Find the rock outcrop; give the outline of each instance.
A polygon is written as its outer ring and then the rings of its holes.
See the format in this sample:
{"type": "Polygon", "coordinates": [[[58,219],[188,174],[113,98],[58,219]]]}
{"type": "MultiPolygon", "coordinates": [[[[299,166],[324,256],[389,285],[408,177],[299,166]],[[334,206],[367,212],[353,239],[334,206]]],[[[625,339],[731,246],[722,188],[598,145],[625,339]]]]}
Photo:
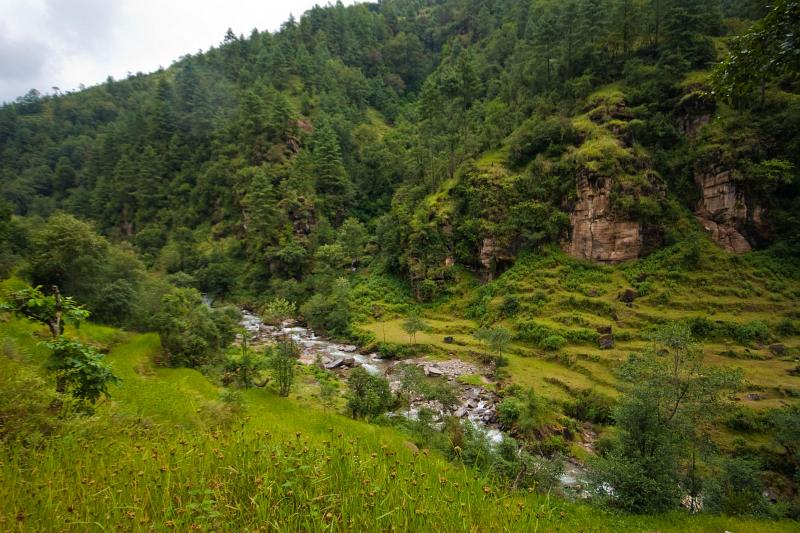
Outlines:
{"type": "Polygon", "coordinates": [[[715,163],[706,163],[695,169],[695,180],[700,190],[700,199],[695,210],[695,215],[714,241],[728,251],[734,253],[744,253],[751,250],[763,231],[762,219],[763,211],[759,206],[749,206],[743,193],[737,188],[731,169],[715,163]]]}
{"type": "Polygon", "coordinates": [[[611,208],[611,197],[612,179],[603,177],[593,184],[585,175],[578,178],[577,187],[578,200],[570,214],[572,229],[570,240],[565,245],[566,252],[573,256],[598,262],[615,263],[639,257],[643,247],[642,225],[635,221],[617,219],[611,208]]]}

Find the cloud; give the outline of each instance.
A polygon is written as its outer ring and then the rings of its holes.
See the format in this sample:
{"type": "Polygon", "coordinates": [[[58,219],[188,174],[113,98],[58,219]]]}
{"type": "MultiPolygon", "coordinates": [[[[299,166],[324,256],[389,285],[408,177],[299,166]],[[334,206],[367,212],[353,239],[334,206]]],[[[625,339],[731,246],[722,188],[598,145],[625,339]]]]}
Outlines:
{"type": "Polygon", "coordinates": [[[3,20],[0,24],[0,102],[12,101],[32,88],[48,93],[54,85],[66,90],[76,89],[80,84],[90,85],[101,83],[110,75],[117,79],[124,78],[128,72],[151,72],[162,66],[167,67],[181,56],[219,45],[228,26],[237,34],[248,35],[253,28],[276,31],[292,12],[297,17],[317,3],[326,3],[319,0],[287,0],[280,2],[269,0],[0,0],[0,12],[3,20]]]}
{"type": "Polygon", "coordinates": [[[85,55],[92,54],[98,54],[102,55],[109,50],[109,42],[113,34],[114,26],[119,23],[123,22],[120,17],[120,3],[115,1],[101,0],[46,0],[44,8],[43,26],[49,29],[50,34],[56,36],[61,51],[85,55]]]}

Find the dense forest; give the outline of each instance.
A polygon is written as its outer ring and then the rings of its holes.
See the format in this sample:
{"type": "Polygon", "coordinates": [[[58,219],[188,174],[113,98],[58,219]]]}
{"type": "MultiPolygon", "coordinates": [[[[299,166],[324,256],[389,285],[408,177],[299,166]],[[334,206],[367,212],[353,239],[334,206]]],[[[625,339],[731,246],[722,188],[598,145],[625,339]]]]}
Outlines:
{"type": "MultiPolygon", "coordinates": [[[[798,518],[798,436],[800,252],[800,3],[787,0],[386,0],[375,3],[319,6],[285,22],[277,32],[227,33],[217,47],[178,59],[169,68],[62,94],[29,93],[0,108],[0,278],[24,281],[30,287],[10,292],[2,309],[49,326],[53,353],[76,354],[52,320],[76,306],[75,320],[161,335],[157,366],[199,368],[213,381],[249,389],[267,369],[275,373],[283,397],[292,389],[294,347],[281,343],[259,364],[234,343],[242,307],[277,325],[291,317],[331,337],[373,347],[388,358],[451,355],[460,335],[473,331],[463,354],[492,368],[492,391],[501,399],[498,424],[516,438],[502,450],[468,456],[470,433],[442,423],[449,442],[429,427],[407,429],[419,441],[518,486],[524,472],[546,489],[557,474],[528,474],[537,457],[572,456],[584,423],[600,427],[594,476],[618,489],[604,498],[635,513],[674,509],[687,492],[694,499],[706,481],[706,509],[729,514],[798,518]],[[763,409],[728,405],[735,389],[765,400],[763,409]],[[697,356],[705,347],[729,358],[730,368],[706,367],[697,356]],[[609,363],[592,350],[615,347],[620,356],[609,363]],[[768,379],[748,365],[769,358],[768,379]],[[661,375],[663,358],[674,360],[674,374],[661,375]],[[536,358],[568,373],[548,375],[536,358]],[[417,343],[416,333],[427,331],[438,339],[417,343]]],[[[354,418],[376,418],[393,405],[388,385],[352,370],[347,409],[354,418]]],[[[75,380],[80,399],[95,401],[115,383],[101,363],[92,389],[75,380]]],[[[444,406],[453,392],[433,386],[424,393],[444,406]]]]}

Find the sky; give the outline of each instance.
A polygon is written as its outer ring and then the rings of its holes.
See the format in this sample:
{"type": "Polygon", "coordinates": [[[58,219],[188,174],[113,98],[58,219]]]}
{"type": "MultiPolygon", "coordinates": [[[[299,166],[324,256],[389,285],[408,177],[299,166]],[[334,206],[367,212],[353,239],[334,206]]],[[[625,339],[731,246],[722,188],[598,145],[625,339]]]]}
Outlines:
{"type": "MultiPolygon", "coordinates": [[[[229,27],[237,34],[249,35],[252,29],[275,31],[293,14],[297,18],[316,4],[327,4],[326,0],[0,0],[0,102],[9,102],[35,88],[43,93],[52,93],[55,86],[64,91],[77,89],[81,83],[88,86],[103,82],[110,75],[117,79],[126,77],[128,73],[149,72],[168,66],[181,56],[218,45],[229,27]]],[[[353,0],[344,0],[345,5],[353,4],[353,0]]]]}

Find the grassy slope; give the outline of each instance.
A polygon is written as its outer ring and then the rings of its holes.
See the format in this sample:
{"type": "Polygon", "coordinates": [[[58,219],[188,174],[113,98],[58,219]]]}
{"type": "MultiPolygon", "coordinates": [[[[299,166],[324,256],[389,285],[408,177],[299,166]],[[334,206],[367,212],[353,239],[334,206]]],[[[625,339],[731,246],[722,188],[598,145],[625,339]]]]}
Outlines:
{"type": "MultiPolygon", "coordinates": [[[[609,325],[613,327],[615,343],[614,349],[602,350],[592,341],[570,341],[560,351],[548,352],[530,344],[516,342],[509,350],[509,374],[512,382],[534,387],[541,394],[558,399],[569,397],[564,387],[553,384],[552,377],[571,388],[593,388],[612,396],[616,395],[613,368],[631,352],[647,349],[650,345],[645,332],[663,321],[698,317],[740,325],[753,321],[765,322],[771,328],[773,341],[783,343],[788,349],[786,355],[779,357],[772,354],[767,345],[724,338],[703,339],[701,343],[708,363],[735,366],[743,370],[749,388],[738,396],[742,404],[757,409],[780,406],[795,401],[800,392],[800,376],[790,373],[798,364],[800,339],[797,335],[783,336],[775,330],[781,319],[797,320],[800,281],[760,265],[757,261],[730,256],[705,241],[698,269],[687,270],[675,265],[678,260],[665,253],[663,258],[636,261],[621,267],[598,266],[571,259],[557,252],[541,257],[523,259],[498,279],[482,289],[488,296],[487,316],[490,323],[514,330],[520,323],[531,322],[545,326],[570,339],[569,334],[609,325]],[[628,287],[645,294],[628,307],[617,298],[628,287]],[[510,318],[500,309],[506,297],[517,298],[519,310],[510,318]],[[762,399],[750,400],[745,394],[756,391],[762,399]],[[646,273],[645,282],[635,282],[640,273],[646,273]]],[[[468,359],[471,352],[486,351],[471,334],[478,326],[478,322],[464,319],[477,291],[465,290],[426,309],[430,332],[417,334],[417,340],[468,359]],[[464,346],[443,343],[444,335],[452,336],[464,346]]],[[[411,342],[401,327],[401,318],[362,324],[361,328],[374,334],[377,339],[400,343],[411,342]]]]}
{"type": "MultiPolygon", "coordinates": [[[[0,450],[0,528],[7,530],[142,530],[189,529],[239,531],[250,527],[273,530],[556,531],[690,530],[701,531],[792,531],[795,523],[766,523],[674,513],[657,517],[621,516],[535,494],[512,494],[499,490],[489,480],[432,455],[412,453],[401,434],[324,412],[311,404],[280,398],[263,389],[246,392],[247,415],[233,416],[217,401],[219,389],[194,370],[154,368],[149,361],[160,349],[156,335],[124,334],[107,328],[88,325],[79,335],[100,345],[114,344],[108,357],[124,381],[93,418],[74,425],[69,433],[27,449],[15,443],[0,450]]],[[[15,319],[0,323],[5,355],[0,356],[2,390],[11,391],[15,377],[34,368],[41,354],[30,334],[36,328],[15,319]]]]}

